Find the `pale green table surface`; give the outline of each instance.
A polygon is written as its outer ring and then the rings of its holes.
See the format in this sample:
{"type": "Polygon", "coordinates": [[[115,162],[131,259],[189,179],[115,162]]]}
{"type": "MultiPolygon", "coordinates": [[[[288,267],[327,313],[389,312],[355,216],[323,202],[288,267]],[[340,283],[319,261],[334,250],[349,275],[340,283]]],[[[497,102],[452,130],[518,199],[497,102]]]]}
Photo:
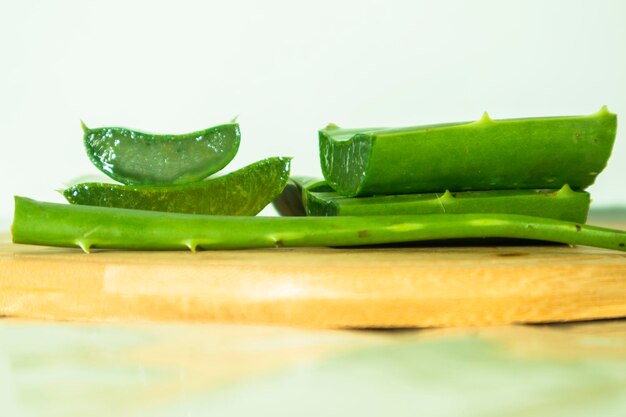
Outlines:
{"type": "Polygon", "coordinates": [[[36,416],[364,416],[617,416],[626,416],[626,320],[550,326],[516,326],[470,329],[386,331],[336,331],[254,326],[187,324],[93,324],[24,322],[6,319],[0,321],[0,416],[36,416]]]}

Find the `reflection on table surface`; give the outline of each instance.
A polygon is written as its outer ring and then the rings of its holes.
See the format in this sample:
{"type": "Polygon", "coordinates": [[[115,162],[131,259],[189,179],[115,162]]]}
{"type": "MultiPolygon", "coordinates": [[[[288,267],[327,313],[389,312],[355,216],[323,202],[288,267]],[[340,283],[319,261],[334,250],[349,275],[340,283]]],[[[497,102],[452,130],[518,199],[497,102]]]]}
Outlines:
{"type": "Polygon", "coordinates": [[[435,330],[401,330],[389,331],[323,330],[234,325],[196,324],[108,324],[29,322],[6,319],[0,321],[0,396],[1,416],[266,416],[386,415],[403,416],[626,416],[626,319],[572,324],[435,330]]]}

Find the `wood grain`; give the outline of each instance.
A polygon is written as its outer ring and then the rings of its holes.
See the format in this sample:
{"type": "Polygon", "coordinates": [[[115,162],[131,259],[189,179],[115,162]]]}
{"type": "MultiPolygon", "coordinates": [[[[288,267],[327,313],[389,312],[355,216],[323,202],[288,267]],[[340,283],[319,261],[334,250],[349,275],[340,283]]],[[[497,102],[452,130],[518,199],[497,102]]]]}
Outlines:
{"type": "Polygon", "coordinates": [[[188,252],[141,252],[101,251],[85,254],[78,250],[12,244],[5,240],[0,243],[0,314],[11,317],[59,320],[117,321],[195,321],[231,323],[280,324],[315,327],[438,327],[582,320],[626,316],[626,254],[584,247],[548,246],[433,246],[335,249],[329,248],[188,252]]]}

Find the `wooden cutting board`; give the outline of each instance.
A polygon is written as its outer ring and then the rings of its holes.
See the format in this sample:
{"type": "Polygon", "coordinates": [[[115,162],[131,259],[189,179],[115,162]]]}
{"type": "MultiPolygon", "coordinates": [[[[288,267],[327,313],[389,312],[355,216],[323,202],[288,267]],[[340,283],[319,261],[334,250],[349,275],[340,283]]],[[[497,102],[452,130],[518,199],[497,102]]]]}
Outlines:
{"type": "Polygon", "coordinates": [[[527,246],[426,246],[405,247],[281,249],[189,252],[152,252],[98,251],[85,255],[80,250],[10,244],[8,235],[3,235],[0,245],[0,315],[36,319],[104,321],[197,321],[231,323],[279,324],[315,327],[416,327],[469,326],[526,322],[544,322],[626,317],[626,253],[592,248],[549,245],[527,246]]]}

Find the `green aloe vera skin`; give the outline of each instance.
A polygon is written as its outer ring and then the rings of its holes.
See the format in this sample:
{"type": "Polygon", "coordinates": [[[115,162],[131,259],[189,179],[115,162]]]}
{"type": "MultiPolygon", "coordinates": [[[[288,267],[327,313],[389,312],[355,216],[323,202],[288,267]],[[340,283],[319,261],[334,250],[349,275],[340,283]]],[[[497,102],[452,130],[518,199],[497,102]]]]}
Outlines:
{"type": "Polygon", "coordinates": [[[102,183],[85,183],[77,184],[64,190],[63,194],[68,201],[73,204],[183,213],[215,215],[254,216],[282,192],[289,178],[290,168],[290,158],[282,157],[275,157],[265,159],[223,176],[193,183],[170,186],[150,186],[122,185],[102,183]]]}
{"type": "Polygon", "coordinates": [[[568,183],[572,189],[582,190],[590,186],[606,165],[612,149],[616,133],[617,117],[604,107],[598,113],[587,116],[493,120],[486,114],[479,121],[390,129],[342,129],[332,124],[319,131],[320,156],[323,175],[330,186],[342,195],[351,197],[384,194],[397,194],[479,190],[522,189],[557,189],[568,183]]]}
{"type": "Polygon", "coordinates": [[[300,189],[302,202],[308,216],[354,216],[377,215],[432,214],[489,213],[515,214],[551,218],[567,221],[585,223],[589,212],[590,200],[589,193],[582,191],[573,191],[567,184],[559,190],[508,190],[431,193],[364,197],[344,197],[333,191],[323,180],[308,178],[292,177],[291,179],[300,189]]]}
{"type": "Polygon", "coordinates": [[[48,203],[16,196],[13,229],[13,242],[18,243],[81,248],[87,252],[92,248],[130,249],[137,250],[232,249],[282,247],[347,246],[395,243],[458,238],[511,238],[540,240],[570,244],[577,244],[626,251],[626,232],[549,219],[509,214],[450,214],[326,217],[259,217],[211,216],[48,203]]]}
{"type": "Polygon", "coordinates": [[[240,127],[235,123],[226,124],[191,133],[179,135],[155,135],[118,127],[89,128],[83,123],[85,149],[90,159],[96,167],[109,177],[124,184],[135,185],[162,185],[181,184],[199,181],[225,167],[234,157],[238,150],[240,142],[240,127]]]}

